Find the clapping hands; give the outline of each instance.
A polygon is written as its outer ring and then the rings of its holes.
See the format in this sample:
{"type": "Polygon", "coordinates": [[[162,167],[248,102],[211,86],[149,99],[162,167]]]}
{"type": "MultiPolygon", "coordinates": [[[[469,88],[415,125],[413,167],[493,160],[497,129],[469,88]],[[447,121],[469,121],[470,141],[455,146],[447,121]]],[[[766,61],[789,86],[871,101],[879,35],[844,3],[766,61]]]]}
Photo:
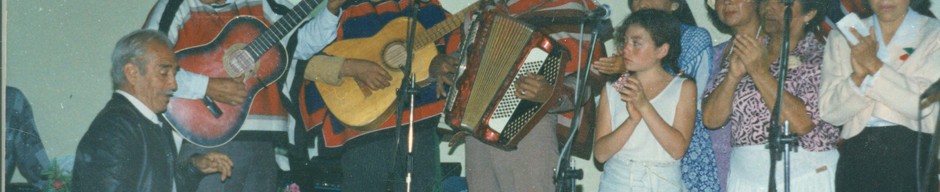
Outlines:
{"type": "MultiPolygon", "coordinates": [[[[877,58],[878,43],[874,35],[870,35],[864,38],[855,28],[850,28],[849,31],[860,41],[855,45],[850,45],[851,51],[851,63],[853,70],[853,76],[862,77],[873,74],[879,70],[883,63],[877,58]]],[[[869,34],[874,34],[874,28],[870,28],[869,34]]]]}
{"type": "Polygon", "coordinates": [[[617,90],[620,94],[620,99],[626,103],[627,109],[629,116],[628,120],[639,120],[642,118],[642,114],[640,113],[639,109],[647,107],[650,107],[650,103],[642,85],[639,80],[632,76],[627,79],[625,86],[620,88],[617,90]]]}
{"type": "Polygon", "coordinates": [[[745,75],[754,75],[760,73],[769,73],[769,66],[770,62],[767,48],[757,40],[759,39],[740,36],[736,36],[733,41],[733,46],[737,52],[731,55],[730,70],[730,75],[736,77],[742,77],[745,75]]]}

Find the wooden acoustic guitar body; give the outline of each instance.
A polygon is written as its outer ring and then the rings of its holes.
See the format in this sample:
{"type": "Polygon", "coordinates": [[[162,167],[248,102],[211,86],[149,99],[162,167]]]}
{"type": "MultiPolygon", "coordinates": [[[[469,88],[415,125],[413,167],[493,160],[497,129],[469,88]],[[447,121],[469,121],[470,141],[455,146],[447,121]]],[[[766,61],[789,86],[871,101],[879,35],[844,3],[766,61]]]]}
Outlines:
{"type": "MultiPolygon", "coordinates": [[[[330,55],[350,59],[359,59],[371,61],[383,67],[392,77],[389,87],[378,90],[368,90],[368,88],[360,87],[352,77],[343,77],[342,84],[338,86],[317,82],[316,86],[329,109],[343,124],[352,129],[359,131],[368,131],[376,129],[383,122],[395,111],[394,103],[397,98],[397,92],[401,85],[404,75],[402,70],[396,66],[403,66],[406,59],[406,38],[410,19],[406,17],[401,17],[390,22],[375,35],[368,38],[349,39],[335,42],[323,51],[330,55]]],[[[429,75],[428,69],[432,60],[437,54],[437,50],[434,44],[423,45],[415,45],[413,68],[417,82],[421,82],[427,79],[429,75]]],[[[420,36],[426,30],[419,24],[416,28],[416,36],[420,36]]]]}

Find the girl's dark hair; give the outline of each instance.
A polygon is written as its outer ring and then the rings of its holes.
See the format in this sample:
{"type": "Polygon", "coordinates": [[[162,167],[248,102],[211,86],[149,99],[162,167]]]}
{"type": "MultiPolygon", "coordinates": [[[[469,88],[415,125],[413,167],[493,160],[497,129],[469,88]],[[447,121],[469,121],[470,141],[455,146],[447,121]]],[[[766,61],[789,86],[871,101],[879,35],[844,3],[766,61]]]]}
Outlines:
{"type": "Polygon", "coordinates": [[[681,37],[680,32],[680,22],[672,15],[665,11],[650,9],[644,9],[633,13],[622,22],[622,24],[615,29],[615,41],[618,47],[623,48],[626,39],[624,38],[626,31],[630,26],[635,25],[642,27],[648,32],[656,46],[660,47],[664,44],[670,44],[668,52],[661,62],[663,68],[667,71],[679,71],[678,64],[679,56],[682,50],[680,41],[681,37]]]}
{"type": "MultiPolygon", "coordinates": [[[[678,3],[679,5],[678,9],[671,12],[682,24],[697,26],[697,24],[691,11],[686,1],[687,0],[667,0],[674,3],[678,3]]],[[[628,0],[628,6],[632,6],[634,0],[628,0]]]]}
{"type": "MultiPolygon", "coordinates": [[[[931,4],[930,0],[910,0],[909,5],[910,8],[916,12],[922,15],[924,15],[932,18],[936,18],[936,16],[930,10],[931,4]]],[[[873,10],[869,2],[869,0],[861,0],[864,7],[868,10],[872,10],[873,14],[873,10]]]]}

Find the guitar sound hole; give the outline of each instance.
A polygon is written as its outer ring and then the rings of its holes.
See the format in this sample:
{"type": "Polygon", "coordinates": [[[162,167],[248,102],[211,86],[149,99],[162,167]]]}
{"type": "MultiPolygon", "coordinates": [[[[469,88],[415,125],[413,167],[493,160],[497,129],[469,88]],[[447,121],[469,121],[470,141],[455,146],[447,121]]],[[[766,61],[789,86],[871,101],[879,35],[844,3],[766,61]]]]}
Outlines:
{"type": "Polygon", "coordinates": [[[249,54],[246,50],[242,49],[244,46],[244,44],[240,45],[234,45],[230,47],[226,51],[226,55],[223,59],[223,68],[226,73],[231,77],[235,78],[241,76],[253,68],[254,64],[254,60],[249,54]]]}
{"type": "Polygon", "coordinates": [[[400,41],[396,41],[389,44],[385,47],[383,54],[383,60],[386,66],[393,68],[398,69],[405,65],[406,58],[407,56],[405,44],[400,41]]]}
{"type": "Polygon", "coordinates": [[[249,70],[250,70],[254,61],[253,60],[250,56],[246,50],[241,50],[237,52],[236,51],[235,58],[233,64],[239,70],[239,74],[243,74],[249,70]]]}

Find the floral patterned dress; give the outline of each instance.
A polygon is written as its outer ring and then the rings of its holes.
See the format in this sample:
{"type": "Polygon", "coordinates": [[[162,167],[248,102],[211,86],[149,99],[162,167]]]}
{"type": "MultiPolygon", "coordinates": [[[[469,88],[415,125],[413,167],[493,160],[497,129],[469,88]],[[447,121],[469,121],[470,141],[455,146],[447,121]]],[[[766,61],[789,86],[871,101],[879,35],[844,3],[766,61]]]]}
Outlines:
{"type": "MultiPolygon", "coordinates": [[[[682,179],[689,191],[709,191],[707,192],[719,191],[719,185],[717,171],[717,166],[710,136],[702,122],[701,110],[698,110],[692,138],[688,149],[681,162],[682,179]]],[[[708,82],[711,65],[709,59],[712,53],[711,38],[708,32],[701,28],[688,25],[682,25],[680,29],[682,34],[681,44],[682,50],[682,54],[680,55],[679,66],[683,74],[688,76],[696,81],[698,98],[701,103],[705,86],[708,82]]]]}

